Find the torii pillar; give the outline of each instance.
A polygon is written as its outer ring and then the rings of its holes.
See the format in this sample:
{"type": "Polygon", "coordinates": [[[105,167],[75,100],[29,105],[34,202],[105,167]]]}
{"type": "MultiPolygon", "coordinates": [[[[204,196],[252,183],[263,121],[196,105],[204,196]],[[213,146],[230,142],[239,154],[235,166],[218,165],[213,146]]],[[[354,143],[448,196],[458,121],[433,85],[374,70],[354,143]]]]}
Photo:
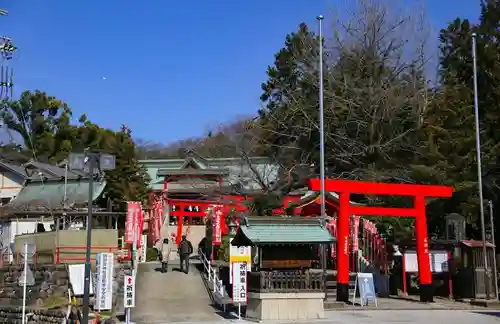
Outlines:
{"type": "MultiPolygon", "coordinates": [[[[325,190],[339,193],[339,208],[337,224],[337,301],[347,302],[349,298],[349,256],[348,252],[349,232],[349,223],[350,215],[365,216],[384,216],[415,217],[417,258],[419,271],[420,287],[420,302],[433,302],[432,275],[430,265],[428,245],[428,236],[426,214],[426,197],[452,197],[453,187],[444,186],[399,184],[391,184],[344,180],[334,180],[326,179],[325,184],[325,190]],[[357,206],[350,206],[350,194],[379,195],[408,196],[414,197],[414,208],[400,208],[357,206]]],[[[309,190],[320,191],[320,179],[309,179],[309,190]]]]}

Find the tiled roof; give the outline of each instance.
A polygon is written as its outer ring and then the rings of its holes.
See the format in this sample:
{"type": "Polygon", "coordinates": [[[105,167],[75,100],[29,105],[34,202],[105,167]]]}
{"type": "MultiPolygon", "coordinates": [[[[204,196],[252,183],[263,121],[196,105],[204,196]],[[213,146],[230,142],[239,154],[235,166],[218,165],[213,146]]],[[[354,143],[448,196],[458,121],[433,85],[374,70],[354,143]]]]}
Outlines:
{"type": "Polygon", "coordinates": [[[276,219],[276,221],[269,220],[265,222],[243,222],[239,227],[238,232],[235,237],[235,240],[246,240],[255,245],[292,244],[306,244],[333,243],[335,239],[326,228],[321,223],[320,219],[305,219],[298,221],[286,218],[282,220],[276,219]]]}
{"type": "MultiPolygon", "coordinates": [[[[14,212],[31,211],[49,211],[60,210],[64,208],[70,208],[76,205],[82,205],[87,203],[89,195],[89,184],[88,180],[71,180],[67,182],[66,187],[63,181],[59,182],[50,181],[46,182],[30,182],[19,192],[18,196],[8,203],[5,207],[10,211],[14,212]],[[63,202],[66,193],[66,203],[63,202]]],[[[105,181],[100,182],[94,182],[93,187],[93,200],[97,199],[103,191],[105,186],[105,181]]]]}

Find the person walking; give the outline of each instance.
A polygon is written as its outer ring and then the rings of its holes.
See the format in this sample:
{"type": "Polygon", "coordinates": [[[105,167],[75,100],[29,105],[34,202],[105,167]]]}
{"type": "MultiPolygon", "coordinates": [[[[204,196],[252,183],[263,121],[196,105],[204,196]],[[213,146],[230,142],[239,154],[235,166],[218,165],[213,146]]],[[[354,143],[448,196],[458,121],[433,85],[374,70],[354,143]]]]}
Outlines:
{"type": "Polygon", "coordinates": [[[162,267],[161,268],[161,272],[164,273],[168,272],[168,264],[172,248],[168,238],[165,238],[161,246],[161,254],[162,258],[161,263],[162,267]]]}
{"type": "Polygon", "coordinates": [[[179,250],[178,250],[180,258],[180,263],[181,271],[182,271],[187,274],[189,271],[189,260],[190,256],[193,252],[193,248],[192,244],[188,239],[187,241],[186,235],[183,235],[179,245],[179,250]]]}

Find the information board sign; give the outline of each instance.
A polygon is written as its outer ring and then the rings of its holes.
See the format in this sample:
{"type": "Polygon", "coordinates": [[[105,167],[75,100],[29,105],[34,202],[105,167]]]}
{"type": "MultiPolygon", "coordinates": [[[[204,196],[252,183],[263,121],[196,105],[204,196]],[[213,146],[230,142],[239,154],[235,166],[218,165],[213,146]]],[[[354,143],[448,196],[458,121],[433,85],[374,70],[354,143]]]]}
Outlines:
{"type": "Polygon", "coordinates": [[[96,270],[97,274],[96,297],[96,305],[98,310],[112,310],[113,281],[114,263],[114,253],[98,253],[96,256],[96,270]]]}
{"type": "MultiPolygon", "coordinates": [[[[440,250],[430,250],[429,253],[431,272],[436,273],[443,273],[449,271],[448,258],[448,251],[440,250]]],[[[405,271],[409,273],[419,273],[418,264],[418,260],[416,251],[412,250],[404,252],[405,271]]]]}

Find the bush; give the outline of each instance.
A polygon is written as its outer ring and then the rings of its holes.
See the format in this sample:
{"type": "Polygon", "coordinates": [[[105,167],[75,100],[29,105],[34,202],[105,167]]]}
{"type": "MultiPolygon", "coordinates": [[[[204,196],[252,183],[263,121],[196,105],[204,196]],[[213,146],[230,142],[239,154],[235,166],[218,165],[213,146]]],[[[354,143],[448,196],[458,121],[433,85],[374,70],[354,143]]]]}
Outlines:
{"type": "Polygon", "coordinates": [[[159,260],[159,253],[157,249],[153,247],[151,247],[147,249],[146,256],[146,262],[155,261],[159,260]]]}

